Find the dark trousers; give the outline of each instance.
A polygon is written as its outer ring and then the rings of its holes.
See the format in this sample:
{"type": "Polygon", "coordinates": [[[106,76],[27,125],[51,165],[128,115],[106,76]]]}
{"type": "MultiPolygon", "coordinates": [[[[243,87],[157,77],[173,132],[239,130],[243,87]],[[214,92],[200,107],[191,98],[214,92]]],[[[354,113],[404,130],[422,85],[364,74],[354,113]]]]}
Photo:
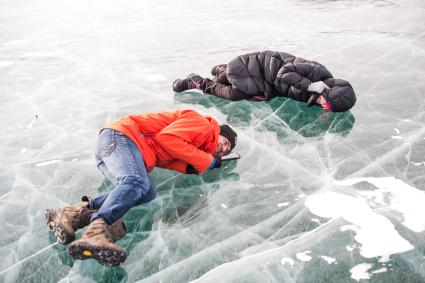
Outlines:
{"type": "Polygon", "coordinates": [[[201,85],[202,92],[212,95],[229,100],[233,101],[237,101],[251,98],[252,96],[233,88],[232,84],[228,81],[226,73],[227,65],[218,65],[213,68],[212,74],[216,76],[216,80],[214,81],[206,78],[201,85]]]}

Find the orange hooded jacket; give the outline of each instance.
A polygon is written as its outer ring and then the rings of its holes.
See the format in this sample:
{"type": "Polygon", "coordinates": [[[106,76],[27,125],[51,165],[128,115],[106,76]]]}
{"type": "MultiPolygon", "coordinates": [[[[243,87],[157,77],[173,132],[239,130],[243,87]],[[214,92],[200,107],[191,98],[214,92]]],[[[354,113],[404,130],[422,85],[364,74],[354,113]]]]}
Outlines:
{"type": "Polygon", "coordinates": [[[170,112],[151,113],[136,115],[128,115],[110,123],[105,128],[113,129],[122,133],[131,139],[138,147],[142,154],[147,171],[151,172],[156,166],[173,170],[185,173],[188,164],[193,166],[197,172],[202,173],[206,171],[213,161],[213,153],[215,153],[220,132],[220,128],[217,122],[211,117],[202,115],[193,110],[179,110],[170,112]]]}

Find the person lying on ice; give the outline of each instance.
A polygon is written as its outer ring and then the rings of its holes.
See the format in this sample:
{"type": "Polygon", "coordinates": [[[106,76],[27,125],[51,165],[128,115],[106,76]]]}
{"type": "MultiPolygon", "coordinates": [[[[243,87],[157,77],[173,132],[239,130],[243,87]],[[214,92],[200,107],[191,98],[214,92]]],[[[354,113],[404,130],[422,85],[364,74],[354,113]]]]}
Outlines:
{"type": "Polygon", "coordinates": [[[304,59],[284,52],[268,51],[262,51],[241,55],[235,58],[228,63],[213,67],[211,74],[216,77],[214,81],[192,73],[185,79],[178,79],[173,82],[173,89],[176,93],[191,89],[199,89],[208,94],[234,101],[246,99],[253,100],[269,100],[275,97],[283,96],[302,102],[306,102],[307,106],[318,105],[328,111],[341,112],[349,110],[356,103],[356,95],[350,83],[341,79],[334,79],[332,75],[324,66],[317,62],[304,59]]]}
{"type": "Polygon", "coordinates": [[[228,154],[235,147],[237,140],[237,134],[227,125],[219,125],[216,120],[211,117],[202,115],[193,110],[178,110],[176,111],[125,116],[109,124],[101,130],[98,136],[95,156],[97,167],[108,180],[117,184],[111,192],[92,198],[84,196],[82,202],[59,209],[47,209],[46,218],[49,228],[54,231],[58,242],[62,244],[71,243],[68,248],[71,255],[76,259],[85,259],[92,258],[107,266],[117,266],[126,259],[126,253],[123,248],[115,244],[116,240],[124,236],[126,232],[124,224],[121,219],[130,208],[153,200],[156,195],[156,188],[148,174],[157,166],[188,174],[201,174],[207,171],[221,166],[221,157],[228,154]],[[75,240],[75,231],[88,225],[87,229],[79,240],[75,240]]]}

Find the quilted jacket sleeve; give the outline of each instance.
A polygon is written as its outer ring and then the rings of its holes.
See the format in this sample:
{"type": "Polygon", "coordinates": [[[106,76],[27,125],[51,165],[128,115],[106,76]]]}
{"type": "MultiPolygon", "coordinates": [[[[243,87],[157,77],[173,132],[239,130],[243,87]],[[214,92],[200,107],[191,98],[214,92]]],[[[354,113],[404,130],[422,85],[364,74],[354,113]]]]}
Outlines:
{"type": "Polygon", "coordinates": [[[286,84],[294,87],[303,91],[307,91],[308,87],[310,83],[318,81],[322,81],[332,77],[332,74],[322,65],[318,63],[314,62],[307,62],[303,63],[289,63],[284,65],[278,72],[277,79],[286,84]]]}

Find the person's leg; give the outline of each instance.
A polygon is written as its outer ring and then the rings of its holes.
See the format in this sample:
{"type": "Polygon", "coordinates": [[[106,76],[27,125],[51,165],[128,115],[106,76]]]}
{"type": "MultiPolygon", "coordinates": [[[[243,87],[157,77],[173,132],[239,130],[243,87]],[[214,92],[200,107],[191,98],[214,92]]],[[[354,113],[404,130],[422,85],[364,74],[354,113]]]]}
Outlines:
{"type": "Polygon", "coordinates": [[[237,101],[245,99],[249,99],[251,96],[245,93],[240,91],[233,88],[227,77],[227,64],[222,64],[212,67],[211,74],[216,77],[214,81],[208,79],[204,79],[200,87],[205,93],[233,101],[237,101]]]}
{"type": "Polygon", "coordinates": [[[219,73],[221,73],[227,69],[227,64],[221,64],[214,66],[211,71],[211,74],[216,77],[217,77],[219,73]]]}
{"type": "Polygon", "coordinates": [[[104,193],[93,198],[87,198],[90,204],[89,206],[91,209],[98,210],[102,205],[107,198],[109,194],[109,192],[105,193],[104,193]]]}
{"type": "Polygon", "coordinates": [[[215,80],[216,83],[225,84],[223,85],[228,85],[230,86],[231,84],[228,80],[227,76],[226,71],[224,71],[222,72],[217,74],[217,76],[215,80]]]}
{"type": "Polygon", "coordinates": [[[150,187],[148,191],[142,199],[140,199],[140,203],[137,203],[137,205],[149,202],[156,198],[156,187],[153,181],[149,175],[149,177],[151,186],[150,187]]]}
{"type": "MultiPolygon", "coordinates": [[[[110,192],[105,193],[92,198],[85,196],[82,198],[90,203],[89,207],[92,209],[97,210],[102,206],[106,199],[107,199],[110,192]]],[[[138,204],[136,205],[149,202],[154,199],[155,199],[156,195],[156,187],[150,176],[148,175],[150,182],[150,187],[148,191],[144,197],[140,199],[140,203],[136,203],[138,204]]],[[[112,176],[112,175],[106,167],[106,166],[103,161],[99,158],[102,164],[100,167],[98,162],[98,166],[99,170],[103,173],[105,177],[108,176],[112,176]]],[[[113,178],[106,178],[111,182],[115,183],[117,181],[113,178]]],[[[96,160],[98,160],[98,156],[96,154],[96,160]]]]}
{"type": "Polygon", "coordinates": [[[196,74],[190,74],[184,79],[178,79],[174,81],[173,86],[173,90],[177,92],[181,92],[190,89],[197,89],[201,90],[205,93],[226,99],[236,101],[245,99],[249,99],[251,96],[245,93],[235,89],[232,86],[228,81],[227,78],[221,77],[221,80],[226,82],[227,84],[219,83],[207,78],[204,78],[196,74]]]}
{"type": "MultiPolygon", "coordinates": [[[[113,148],[113,142],[110,134],[104,134],[100,133],[97,138],[97,143],[95,157],[96,165],[98,169],[103,175],[107,180],[115,184],[116,184],[116,180],[112,173],[108,169],[99,154],[103,149],[109,145],[113,148]]],[[[109,195],[109,192],[102,194],[92,198],[83,195],[83,200],[89,201],[89,207],[92,209],[98,210],[109,195]]],[[[105,131],[109,131],[106,128],[105,131]]]]}
{"type": "Polygon", "coordinates": [[[104,129],[99,135],[98,140],[96,154],[113,177],[118,185],[108,194],[104,194],[91,201],[91,205],[95,207],[100,206],[98,211],[92,215],[90,224],[80,239],[71,243],[68,248],[71,255],[74,259],[85,259],[92,258],[96,260],[100,263],[109,266],[117,266],[126,259],[126,251],[114,242],[123,237],[126,233],[126,229],[123,222],[120,218],[131,208],[136,205],[152,200],[155,196],[155,186],[148,176],[142,156],[137,146],[126,136],[116,131],[109,129],[104,129]]]}
{"type": "Polygon", "coordinates": [[[118,185],[110,193],[101,195],[91,200],[91,209],[99,208],[99,211],[93,214],[91,220],[102,218],[109,224],[113,223],[124,215],[133,206],[152,200],[155,194],[155,187],[148,176],[142,156],[137,146],[127,137],[118,132],[109,129],[105,129],[100,133],[97,151],[97,155],[103,161],[104,165],[114,178],[118,185]]]}
{"type": "MultiPolygon", "coordinates": [[[[245,93],[235,89],[229,84],[225,84],[217,82],[215,82],[209,79],[204,79],[201,85],[201,90],[205,93],[233,101],[237,101],[247,99],[249,99],[251,96],[245,93]]],[[[228,82],[227,79],[226,77],[226,81],[228,82]]]]}
{"type": "MultiPolygon", "coordinates": [[[[108,135],[99,135],[97,141],[97,147],[95,157],[96,165],[98,169],[104,176],[107,180],[115,184],[116,184],[116,180],[112,173],[109,171],[101,157],[100,158],[99,154],[101,150],[108,142],[107,140],[109,139],[108,135]]],[[[89,203],[89,207],[92,209],[98,210],[109,195],[109,192],[105,193],[97,196],[93,198],[91,198],[87,196],[83,196],[83,201],[88,201],[89,203]]]]}
{"type": "Polygon", "coordinates": [[[112,173],[109,171],[101,157],[100,158],[99,153],[102,147],[106,143],[108,142],[103,139],[107,139],[107,137],[102,135],[99,135],[97,139],[97,145],[95,157],[96,165],[98,169],[104,176],[107,180],[113,183],[116,183],[116,180],[112,173]]]}

